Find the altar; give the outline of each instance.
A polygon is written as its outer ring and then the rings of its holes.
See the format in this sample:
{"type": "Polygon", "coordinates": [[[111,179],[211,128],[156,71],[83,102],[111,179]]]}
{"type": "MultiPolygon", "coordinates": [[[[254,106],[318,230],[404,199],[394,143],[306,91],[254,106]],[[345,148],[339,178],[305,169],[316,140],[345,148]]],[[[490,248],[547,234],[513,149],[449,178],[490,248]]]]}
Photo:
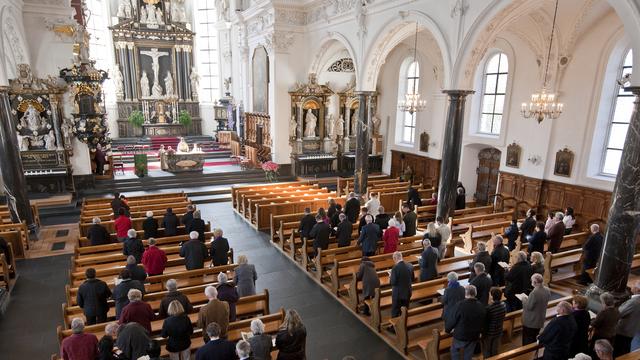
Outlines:
{"type": "Polygon", "coordinates": [[[161,154],[161,169],[172,173],[193,172],[202,172],[206,157],[205,152],[186,152],[188,153],[176,152],[173,153],[165,152],[161,154]]]}

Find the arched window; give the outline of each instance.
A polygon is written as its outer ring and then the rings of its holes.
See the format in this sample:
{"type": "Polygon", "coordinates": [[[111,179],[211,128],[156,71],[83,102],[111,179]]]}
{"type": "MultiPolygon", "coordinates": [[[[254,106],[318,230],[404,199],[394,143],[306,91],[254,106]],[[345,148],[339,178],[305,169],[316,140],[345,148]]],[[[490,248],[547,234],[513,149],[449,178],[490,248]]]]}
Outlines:
{"type": "Polygon", "coordinates": [[[483,86],[480,121],[479,120],[478,132],[483,134],[496,135],[500,134],[508,76],[508,59],[505,53],[497,53],[490,57],[486,63],[483,79],[483,86]]]}
{"type": "Polygon", "coordinates": [[[200,77],[199,86],[199,102],[212,103],[220,96],[220,76],[218,46],[218,32],[215,26],[218,18],[215,7],[214,1],[201,1],[195,3],[195,23],[196,40],[195,44],[196,52],[196,59],[198,66],[198,73],[200,77]]]}
{"type": "MultiPolygon", "coordinates": [[[[634,98],[633,94],[629,92],[625,92],[623,87],[618,84],[616,99],[612,109],[605,145],[602,167],[601,172],[608,175],[616,175],[617,173],[628,128],[634,106],[634,98]]],[[[619,76],[621,79],[624,75],[632,72],[633,57],[632,50],[628,50],[620,69],[619,76]]]]}
{"type": "MultiPolygon", "coordinates": [[[[408,144],[414,144],[416,123],[416,112],[411,113],[407,111],[402,114],[402,133],[401,142],[408,144]]],[[[406,85],[405,92],[399,95],[404,97],[405,94],[413,93],[417,93],[419,88],[420,72],[418,61],[413,61],[408,67],[405,75],[404,73],[406,85]]]]}

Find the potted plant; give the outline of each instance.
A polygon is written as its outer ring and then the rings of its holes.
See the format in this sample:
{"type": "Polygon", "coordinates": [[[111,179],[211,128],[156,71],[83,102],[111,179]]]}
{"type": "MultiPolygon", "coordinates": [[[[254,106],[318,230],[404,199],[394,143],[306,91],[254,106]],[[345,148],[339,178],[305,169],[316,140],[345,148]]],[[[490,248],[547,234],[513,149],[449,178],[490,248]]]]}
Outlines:
{"type": "Polygon", "coordinates": [[[179,113],[178,119],[179,123],[185,127],[185,128],[190,126],[192,124],[192,120],[191,116],[188,111],[184,110],[181,110],[179,113]]]}
{"type": "Polygon", "coordinates": [[[270,182],[276,182],[278,173],[279,165],[276,163],[272,161],[268,161],[263,163],[262,163],[261,167],[265,173],[266,180],[270,182]]]}
{"type": "Polygon", "coordinates": [[[132,127],[134,137],[135,136],[140,136],[142,133],[142,126],[144,123],[144,118],[143,113],[139,110],[135,110],[130,113],[128,120],[132,127]]]}

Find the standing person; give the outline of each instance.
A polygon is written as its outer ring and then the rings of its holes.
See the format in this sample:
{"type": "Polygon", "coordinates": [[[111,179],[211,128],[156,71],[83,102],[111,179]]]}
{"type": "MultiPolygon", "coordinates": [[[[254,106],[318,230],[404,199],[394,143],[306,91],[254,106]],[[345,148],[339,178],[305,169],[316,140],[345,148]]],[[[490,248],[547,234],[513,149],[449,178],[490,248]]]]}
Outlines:
{"type": "Polygon", "coordinates": [[[388,225],[389,227],[394,226],[398,228],[399,230],[399,234],[402,238],[404,232],[406,231],[406,227],[404,222],[403,219],[401,211],[397,211],[392,219],[390,219],[388,225]]]}
{"type": "Polygon", "coordinates": [[[529,254],[536,252],[544,253],[545,252],[544,248],[547,237],[547,235],[544,229],[545,227],[544,223],[538,222],[536,225],[534,234],[529,241],[528,250],[529,254]]]}
{"type": "Polygon", "coordinates": [[[205,242],[205,234],[204,236],[206,226],[205,222],[201,218],[201,214],[200,210],[195,210],[193,214],[193,218],[188,226],[184,226],[188,234],[194,231],[198,232],[198,238],[201,242],[205,242]]]}
{"type": "Polygon", "coordinates": [[[458,188],[456,197],[455,202],[455,210],[460,210],[465,209],[466,205],[466,196],[465,192],[463,188],[458,188]]]}
{"type": "Polygon", "coordinates": [[[631,290],[633,295],[619,307],[619,320],[616,326],[615,349],[615,355],[620,356],[632,351],[631,347],[632,339],[640,334],[640,281],[636,281],[631,290]]]}
{"type": "Polygon", "coordinates": [[[167,208],[164,217],[163,215],[162,226],[164,229],[164,233],[165,237],[177,235],[177,229],[179,220],[178,220],[177,216],[173,213],[172,208],[167,208]]]}
{"type": "Polygon", "coordinates": [[[211,243],[210,255],[213,265],[215,266],[228,265],[228,255],[230,248],[228,240],[223,235],[223,229],[217,228],[213,230],[214,238],[211,243]]]}
{"type": "MultiPolygon", "coordinates": [[[[110,234],[109,233],[104,226],[101,225],[101,219],[98,217],[94,217],[92,221],[93,225],[89,229],[86,237],[90,240],[91,246],[102,245],[107,244],[111,242],[110,234]]],[[[8,257],[7,261],[9,262],[12,260],[8,257]]]]}
{"type": "Polygon", "coordinates": [[[504,293],[506,298],[507,311],[510,312],[522,309],[522,301],[515,295],[526,293],[528,292],[532,279],[532,269],[527,260],[526,252],[520,251],[517,256],[517,262],[509,270],[505,275],[506,285],[504,293]]]}
{"type": "Polygon", "coordinates": [[[174,301],[179,301],[187,315],[193,311],[193,306],[190,301],[188,297],[178,291],[177,282],[175,279],[170,279],[166,282],[165,286],[167,290],[167,293],[160,303],[159,312],[159,318],[165,318],[169,316],[168,311],[169,305],[174,301]]]}
{"type": "Polygon", "coordinates": [[[349,198],[345,204],[344,212],[351,223],[355,223],[357,219],[359,211],[360,211],[360,202],[353,191],[349,194],[349,198]]]}
{"type": "Polygon", "coordinates": [[[123,244],[123,254],[127,256],[132,255],[135,259],[137,264],[141,262],[143,253],[145,252],[144,246],[141,240],[137,238],[137,233],[134,229],[130,229],[127,233],[127,237],[123,244]]]}
{"type": "Polygon", "coordinates": [[[452,271],[447,274],[448,283],[443,295],[440,300],[443,305],[442,317],[445,322],[445,327],[448,322],[452,320],[453,315],[457,306],[460,301],[464,300],[465,296],[465,289],[458,281],[458,274],[452,271]]]}
{"type": "Polygon", "coordinates": [[[168,260],[165,252],[157,246],[157,242],[155,238],[148,238],[148,247],[143,254],[142,259],[142,263],[146,272],[149,276],[162,275],[164,271],[167,261],[168,260]]]}
{"type": "Polygon", "coordinates": [[[137,280],[143,283],[147,277],[147,274],[144,267],[137,264],[134,255],[129,255],[126,260],[126,264],[125,268],[130,271],[131,277],[133,280],[137,280]]]}
{"type": "Polygon", "coordinates": [[[307,207],[304,210],[304,215],[301,219],[299,225],[298,230],[300,234],[301,238],[309,238],[309,234],[316,223],[315,217],[311,213],[311,209],[307,207]]]}
{"type": "Polygon", "coordinates": [[[330,226],[326,223],[321,215],[316,215],[316,223],[309,234],[309,238],[313,239],[313,259],[318,253],[318,249],[327,250],[329,245],[329,240],[331,232],[330,226]]]}
{"type": "Polygon", "coordinates": [[[545,223],[544,230],[548,235],[549,230],[556,222],[555,216],[553,212],[551,211],[549,211],[547,215],[548,215],[546,222],[545,223]]]}
{"type": "Polygon", "coordinates": [[[416,235],[417,221],[417,216],[410,204],[404,203],[402,206],[403,216],[403,220],[405,224],[405,230],[403,234],[404,237],[408,237],[416,235]]]}
{"type": "Polygon", "coordinates": [[[238,356],[239,360],[253,360],[255,359],[251,356],[252,350],[251,346],[249,342],[245,340],[241,340],[239,341],[238,341],[235,348],[237,356],[238,356]]]}
{"type": "Polygon", "coordinates": [[[349,221],[347,217],[344,213],[340,213],[339,216],[340,223],[336,226],[336,236],[338,247],[343,247],[351,245],[351,238],[353,230],[353,224],[349,221]]]}
{"type": "Polygon", "coordinates": [[[306,338],[307,334],[306,329],[301,319],[296,310],[291,309],[288,310],[276,336],[275,342],[275,346],[278,351],[277,360],[301,360],[306,358],[306,338]]]}
{"type": "Polygon", "coordinates": [[[330,224],[330,219],[327,214],[326,210],[322,207],[320,207],[317,212],[316,216],[320,216],[325,224],[330,224]]]}
{"type": "Polygon", "coordinates": [[[520,234],[519,235],[519,230],[517,225],[517,221],[516,219],[512,219],[510,225],[505,229],[505,233],[504,233],[508,240],[508,247],[509,251],[513,251],[514,250],[516,246],[516,242],[520,234]]]}
{"type": "Polygon", "coordinates": [[[204,263],[207,256],[207,250],[206,245],[199,240],[198,237],[199,236],[197,232],[194,231],[189,234],[190,240],[182,244],[180,248],[180,256],[185,258],[185,264],[186,270],[191,270],[200,269],[204,268],[204,263]]]}
{"type": "Polygon", "coordinates": [[[576,332],[571,342],[570,356],[574,356],[579,353],[589,353],[589,347],[588,343],[590,322],[591,322],[590,316],[587,310],[588,300],[585,296],[579,295],[573,295],[573,309],[572,316],[576,324],[576,332]]]}
{"type": "Polygon", "coordinates": [[[412,283],[415,278],[412,264],[403,261],[402,253],[397,251],[391,256],[395,264],[391,271],[389,283],[392,287],[392,303],[391,316],[396,317],[400,315],[402,306],[409,308],[409,304],[412,293],[412,283]]]}
{"type": "Polygon", "coordinates": [[[505,286],[505,268],[499,264],[502,262],[508,264],[509,264],[510,258],[510,252],[506,247],[505,249],[503,237],[497,234],[491,241],[493,241],[493,250],[491,254],[491,258],[490,275],[493,281],[493,286],[505,286]]]}
{"type": "Polygon", "coordinates": [[[67,360],[94,360],[99,355],[98,350],[98,339],[94,334],[84,333],[84,326],[85,328],[84,320],[80,318],[73,318],[71,324],[72,335],[62,340],[60,351],[62,359],[67,360]]]}
{"type": "Polygon", "coordinates": [[[114,222],[114,227],[116,231],[116,235],[119,242],[124,242],[127,237],[127,231],[132,229],[132,225],[131,220],[126,214],[124,208],[119,208],[118,212],[118,216],[114,222]]]}
{"type": "Polygon", "coordinates": [[[95,159],[96,167],[95,174],[100,176],[104,174],[104,165],[106,164],[107,160],[107,156],[105,151],[103,150],[102,145],[98,144],[96,145],[95,154],[95,159]]]}
{"type": "Polygon", "coordinates": [[[440,257],[441,259],[445,258],[446,243],[447,244],[451,236],[451,229],[447,224],[443,222],[442,216],[436,216],[436,228],[441,237],[441,246],[439,247],[440,253],[440,257]]]}
{"type": "MultiPolygon", "coordinates": [[[[229,321],[229,303],[222,301],[217,298],[218,292],[214,286],[207,286],[204,291],[205,295],[208,300],[208,303],[200,308],[198,318],[197,326],[202,329],[206,329],[212,323],[216,323],[219,327],[219,337],[226,338],[229,321]]],[[[203,338],[206,343],[209,339],[207,332],[203,332],[203,338]]]]}
{"type": "Polygon", "coordinates": [[[193,334],[193,325],[191,325],[191,321],[185,312],[184,309],[178,300],[173,300],[169,305],[168,311],[169,315],[162,324],[162,331],[160,336],[167,338],[167,350],[169,353],[169,359],[174,360],[189,360],[191,356],[191,334],[193,334]]]}
{"type": "Polygon", "coordinates": [[[431,246],[438,250],[438,258],[441,259],[442,255],[440,254],[440,250],[442,242],[442,238],[441,236],[437,230],[435,223],[431,222],[429,223],[428,223],[426,231],[423,238],[428,240],[431,242],[431,246]]]}
{"type": "Polygon", "coordinates": [[[476,275],[470,283],[476,287],[477,294],[476,296],[479,301],[486,306],[488,303],[489,297],[489,293],[493,283],[491,277],[486,274],[485,270],[485,266],[482,262],[478,262],[474,264],[474,271],[476,275]]]}
{"type": "Polygon", "coordinates": [[[539,344],[545,347],[543,358],[545,360],[563,360],[568,359],[570,351],[571,341],[567,341],[574,337],[577,326],[574,319],[571,315],[572,311],[571,305],[567,301],[562,301],[557,306],[557,315],[545,328],[538,338],[539,344]]]}
{"type": "Polygon", "coordinates": [[[535,342],[538,335],[545,322],[547,305],[550,297],[550,291],[543,283],[543,277],[539,274],[533,274],[531,277],[531,281],[533,289],[528,296],[523,293],[522,298],[523,311],[522,320],[523,327],[522,334],[522,346],[535,342]]]}
{"type": "Polygon", "coordinates": [[[397,251],[398,244],[400,235],[400,231],[396,226],[391,226],[386,229],[383,233],[382,239],[384,244],[384,253],[392,253],[397,251]]]}
{"type": "Polygon", "coordinates": [[[366,217],[368,214],[368,210],[366,207],[362,207],[359,216],[359,224],[358,228],[359,234],[362,230],[362,229],[366,224],[366,217]]]}
{"type": "Polygon", "coordinates": [[[272,336],[265,334],[265,326],[263,322],[259,319],[255,319],[251,321],[250,327],[252,335],[248,340],[248,341],[251,346],[251,351],[253,360],[271,360],[272,340],[272,336]]]}
{"type": "Polygon", "coordinates": [[[529,242],[531,239],[535,230],[537,224],[536,215],[536,211],[533,209],[529,209],[526,214],[526,218],[519,228],[522,234],[521,241],[525,242],[529,242]]]}
{"type": "Polygon", "coordinates": [[[191,204],[189,204],[186,209],[186,213],[182,216],[181,223],[185,226],[185,230],[189,225],[190,224],[194,217],[195,206],[191,204]]]}
{"type": "Polygon", "coordinates": [[[574,209],[571,207],[567,207],[564,214],[563,221],[565,228],[565,234],[563,235],[567,235],[571,233],[576,221],[575,218],[574,213],[574,209]]]}
{"type": "Polygon", "coordinates": [[[381,205],[378,209],[378,213],[375,218],[375,223],[379,226],[381,230],[383,230],[387,229],[390,218],[390,216],[385,212],[385,208],[381,205]]]}
{"type": "Polygon", "coordinates": [[[105,333],[100,339],[98,343],[99,357],[96,359],[101,360],[116,360],[118,359],[114,353],[115,339],[117,338],[118,324],[116,323],[110,323],[105,326],[105,333]]]}
{"type": "Polygon", "coordinates": [[[158,224],[155,218],[154,219],[154,215],[153,211],[147,211],[146,214],[146,219],[144,220],[142,225],[144,233],[144,239],[154,238],[158,236],[158,224]]]}
{"type": "Polygon", "coordinates": [[[248,258],[244,255],[240,255],[238,258],[238,267],[235,268],[235,272],[234,281],[237,287],[238,296],[242,297],[254,295],[256,294],[255,283],[258,277],[254,265],[248,263],[248,258]]]}
{"type": "Polygon", "coordinates": [[[461,181],[458,181],[457,184],[456,190],[457,192],[461,190],[462,192],[462,193],[466,195],[466,190],[461,181]]]}
{"type": "Polygon", "coordinates": [[[116,312],[116,319],[119,319],[123,308],[129,304],[128,294],[131,289],[135,289],[139,290],[144,294],[144,285],[137,280],[132,280],[129,270],[124,269],[120,272],[119,279],[119,284],[117,280],[116,282],[117,284],[114,289],[112,295],[112,299],[114,300],[116,312]]]}
{"type": "Polygon", "coordinates": [[[234,343],[226,340],[221,326],[215,322],[212,322],[203,328],[203,332],[205,339],[205,345],[198,349],[195,355],[195,360],[219,360],[236,359],[235,347],[234,343]]]}
{"type": "Polygon", "coordinates": [[[339,218],[341,214],[344,214],[342,210],[342,205],[338,203],[335,207],[336,207],[336,211],[331,218],[331,226],[335,228],[336,227],[337,227],[340,221],[340,218],[339,218]]]}
{"type": "Polygon", "coordinates": [[[600,339],[595,342],[594,350],[596,355],[599,360],[614,360],[614,350],[610,342],[604,339],[600,339]]]}
{"type": "Polygon", "coordinates": [[[120,193],[115,191],[113,200],[111,202],[111,208],[113,212],[114,216],[119,216],[120,212],[119,210],[123,207],[125,214],[129,211],[129,206],[120,199],[120,193]]]}
{"type": "Polygon", "coordinates": [[[218,284],[217,288],[218,292],[218,299],[227,302],[229,305],[229,322],[233,322],[236,321],[236,305],[239,299],[239,296],[236,288],[232,281],[230,284],[227,276],[225,272],[218,273],[218,284]]]}
{"type": "Polygon", "coordinates": [[[586,270],[595,268],[602,250],[603,238],[598,224],[592,224],[590,227],[591,234],[583,244],[582,270],[580,278],[578,282],[583,285],[586,285],[593,282],[586,270]]]}
{"type": "Polygon", "coordinates": [[[591,348],[593,348],[596,340],[605,339],[612,344],[616,336],[616,327],[620,314],[615,305],[615,298],[610,293],[606,292],[600,295],[600,299],[602,306],[602,308],[591,322],[591,325],[593,329],[591,348]]]}
{"type": "Polygon", "coordinates": [[[407,202],[411,207],[412,208],[416,206],[422,206],[422,201],[419,193],[417,189],[416,189],[410,185],[409,185],[407,193],[407,202]]]}
{"type": "Polygon", "coordinates": [[[484,358],[488,358],[498,354],[501,342],[501,338],[503,333],[503,323],[505,318],[506,312],[505,304],[501,301],[502,295],[501,289],[497,287],[493,287],[490,291],[492,302],[486,309],[486,313],[485,328],[483,334],[483,352],[484,358]]]}
{"type": "Polygon", "coordinates": [[[438,194],[435,192],[433,192],[431,198],[426,201],[426,205],[437,205],[438,202],[437,199],[438,194]]]}
{"type": "Polygon", "coordinates": [[[150,305],[142,300],[143,293],[137,289],[130,289],[127,295],[130,303],[124,307],[118,321],[120,325],[135,322],[143,326],[151,335],[151,322],[156,317],[150,305]]]}
{"type": "Polygon", "coordinates": [[[470,277],[469,280],[472,281],[476,275],[474,271],[474,265],[479,262],[483,264],[485,269],[490,269],[492,264],[492,260],[491,256],[486,249],[486,242],[477,242],[476,247],[475,256],[469,264],[470,277]]]}
{"type": "Polygon", "coordinates": [[[476,288],[472,285],[465,286],[465,299],[458,304],[455,310],[452,318],[449,324],[445,324],[445,330],[448,334],[453,332],[453,340],[450,351],[452,360],[457,360],[461,358],[465,360],[471,360],[476,346],[484,326],[486,314],[485,306],[476,299],[476,288]],[[464,352],[462,357],[459,355],[461,350],[464,352]]]}
{"type": "Polygon", "coordinates": [[[374,256],[377,250],[378,241],[380,241],[381,235],[380,229],[377,225],[373,223],[373,219],[371,215],[367,215],[365,218],[366,224],[363,228],[358,241],[358,245],[360,245],[362,249],[363,256],[374,256]]]}
{"type": "Polygon", "coordinates": [[[142,356],[147,355],[147,351],[150,340],[149,335],[145,328],[138,323],[132,322],[119,327],[116,341],[116,345],[122,352],[123,359],[137,359],[142,356]]]}
{"type": "Polygon", "coordinates": [[[107,302],[111,295],[111,291],[105,282],[96,278],[96,270],[93,268],[88,268],[85,272],[86,280],[79,288],[77,294],[77,303],[80,308],[82,308],[88,325],[105,322],[107,317],[107,313],[109,309],[107,302]]]}
{"type": "MultiPolygon", "coordinates": [[[[375,295],[375,289],[380,288],[380,280],[376,272],[375,265],[367,256],[363,257],[358,271],[356,275],[356,280],[362,282],[362,287],[363,289],[362,294],[363,300],[372,299],[375,295]]],[[[367,304],[363,302],[363,314],[369,316],[370,314],[370,310],[367,304]]]]}
{"type": "Polygon", "coordinates": [[[328,202],[327,217],[331,220],[336,213],[337,211],[337,203],[335,199],[331,198],[328,202]]]}
{"type": "Polygon", "coordinates": [[[428,239],[424,239],[423,242],[423,251],[419,260],[420,270],[420,282],[432,280],[438,277],[437,263],[438,261],[438,251],[428,239]]]}
{"type": "Polygon", "coordinates": [[[534,252],[532,253],[531,254],[531,269],[533,273],[538,273],[543,276],[545,271],[544,266],[544,258],[541,252],[534,252]]]}
{"type": "Polygon", "coordinates": [[[549,240],[549,244],[548,248],[551,253],[556,253],[559,251],[565,232],[565,226],[563,222],[563,218],[564,216],[562,212],[557,212],[555,216],[555,223],[551,227],[547,233],[547,239],[549,240]]]}
{"type": "Polygon", "coordinates": [[[375,218],[379,213],[380,204],[379,195],[378,193],[374,192],[370,193],[370,198],[365,204],[366,209],[367,207],[368,213],[369,214],[370,214],[375,218]]]}

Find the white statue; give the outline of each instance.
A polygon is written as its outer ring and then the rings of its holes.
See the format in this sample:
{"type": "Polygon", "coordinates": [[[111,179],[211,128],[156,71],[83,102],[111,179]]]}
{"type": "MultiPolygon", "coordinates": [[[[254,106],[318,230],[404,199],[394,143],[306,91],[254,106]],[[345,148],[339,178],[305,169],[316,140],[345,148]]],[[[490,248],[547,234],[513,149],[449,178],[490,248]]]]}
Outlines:
{"type": "Polygon", "coordinates": [[[379,135],[379,128],[381,123],[381,119],[379,118],[377,114],[373,116],[372,120],[373,130],[373,134],[371,135],[379,135]]]}
{"type": "Polygon", "coordinates": [[[336,121],[334,128],[336,133],[336,136],[341,137],[345,136],[344,135],[344,123],[345,123],[343,115],[340,115],[340,116],[336,121]]]}
{"type": "Polygon", "coordinates": [[[184,0],[174,0],[171,5],[171,17],[173,22],[180,22],[182,23],[187,22],[186,18],[186,14],[184,6],[184,0]]]}
{"type": "Polygon", "coordinates": [[[148,27],[155,27],[158,23],[156,16],[157,12],[156,11],[156,7],[152,5],[148,4],[146,5],[145,6],[147,15],[146,18],[146,22],[144,22],[148,25],[152,25],[148,27]]]}
{"type": "Polygon", "coordinates": [[[228,7],[228,0],[216,0],[215,7],[217,11],[218,15],[218,20],[228,21],[229,20],[228,7]]]}
{"type": "Polygon", "coordinates": [[[159,83],[159,69],[160,67],[159,62],[159,58],[164,56],[168,56],[171,54],[168,52],[158,51],[158,48],[153,48],[149,51],[141,51],[140,54],[151,57],[152,61],[153,79],[153,85],[151,91],[154,98],[158,98],[162,97],[162,88],[159,83]]]}
{"type": "Polygon", "coordinates": [[[185,141],[184,137],[180,137],[180,140],[178,146],[177,144],[177,148],[178,152],[187,153],[189,152],[189,146],[187,142],[185,141]]]}
{"type": "Polygon", "coordinates": [[[23,136],[18,133],[17,135],[19,150],[22,151],[28,151],[29,149],[29,139],[27,136],[23,136]]]}
{"type": "Polygon", "coordinates": [[[38,112],[32,104],[29,104],[26,110],[20,120],[20,124],[22,128],[27,128],[33,132],[37,132],[41,126],[42,120],[38,112]]]}
{"type": "Polygon", "coordinates": [[[326,132],[325,137],[328,138],[333,138],[335,134],[334,135],[335,128],[334,130],[334,125],[333,114],[329,114],[329,115],[326,119],[325,124],[326,132]]]}
{"type": "Polygon", "coordinates": [[[191,73],[190,76],[191,92],[192,100],[197,101],[198,99],[199,78],[198,73],[197,75],[196,67],[192,67],[191,73]]]}
{"type": "Polygon", "coordinates": [[[145,24],[147,23],[147,11],[145,7],[143,5],[140,9],[140,23],[145,24]]]}
{"type": "Polygon", "coordinates": [[[71,120],[65,119],[62,124],[61,127],[64,143],[66,147],[70,148],[72,144],[72,125],[70,124],[71,120]]]}
{"type": "Polygon", "coordinates": [[[164,79],[165,91],[165,96],[169,97],[174,95],[173,79],[170,71],[169,71],[164,79]]]}
{"type": "Polygon", "coordinates": [[[315,137],[316,135],[316,130],[317,118],[313,113],[311,109],[308,109],[307,113],[305,117],[305,127],[304,136],[307,137],[315,137]]]}
{"type": "Polygon", "coordinates": [[[156,20],[159,25],[164,25],[163,14],[162,10],[158,7],[157,9],[156,7],[156,20]]]}
{"type": "Polygon", "coordinates": [[[132,17],[132,9],[131,5],[130,0],[120,0],[119,3],[117,13],[117,17],[120,18],[126,18],[128,19],[132,17]]]}
{"type": "Polygon", "coordinates": [[[47,135],[44,137],[45,145],[46,150],[55,150],[56,148],[54,131],[52,130],[51,129],[47,135]]]}
{"type": "Polygon", "coordinates": [[[193,153],[198,153],[202,152],[202,150],[198,145],[197,143],[194,143],[191,151],[193,153]]]}
{"type": "Polygon", "coordinates": [[[142,94],[142,98],[146,98],[150,97],[149,79],[147,74],[145,70],[144,72],[143,70],[140,82],[141,90],[142,94]]]}
{"type": "Polygon", "coordinates": [[[357,130],[358,115],[357,117],[358,108],[357,110],[356,108],[352,114],[350,121],[351,128],[351,132],[350,135],[355,136],[356,136],[357,130]]]}
{"type": "Polygon", "coordinates": [[[114,77],[115,91],[117,99],[118,100],[122,100],[124,96],[124,91],[123,76],[118,65],[114,69],[114,77]]]}
{"type": "Polygon", "coordinates": [[[292,115],[290,120],[289,135],[290,138],[296,138],[297,136],[296,131],[297,133],[297,125],[296,116],[294,115],[292,115]]]}

